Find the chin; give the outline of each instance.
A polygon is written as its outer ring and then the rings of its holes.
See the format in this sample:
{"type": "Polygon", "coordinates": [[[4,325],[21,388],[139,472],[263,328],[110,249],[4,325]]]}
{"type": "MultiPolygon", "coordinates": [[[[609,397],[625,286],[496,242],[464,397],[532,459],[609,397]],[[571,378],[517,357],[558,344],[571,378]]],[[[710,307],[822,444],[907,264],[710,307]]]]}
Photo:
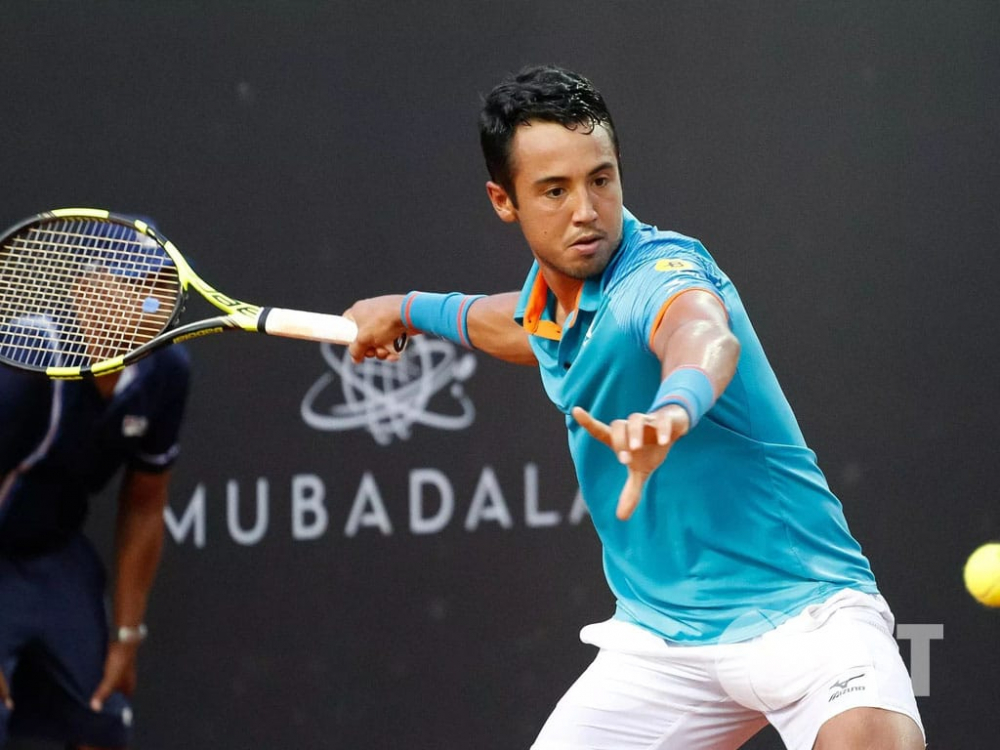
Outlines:
{"type": "Polygon", "coordinates": [[[609,259],[608,257],[595,258],[588,262],[579,264],[571,268],[562,270],[569,277],[581,280],[585,280],[601,274],[606,269],[609,259]]]}

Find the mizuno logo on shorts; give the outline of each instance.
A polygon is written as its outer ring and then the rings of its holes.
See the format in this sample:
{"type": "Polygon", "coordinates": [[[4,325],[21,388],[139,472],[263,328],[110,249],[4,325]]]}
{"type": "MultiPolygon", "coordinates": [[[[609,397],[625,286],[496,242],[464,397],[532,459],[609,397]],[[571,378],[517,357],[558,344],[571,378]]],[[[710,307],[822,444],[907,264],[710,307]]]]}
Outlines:
{"type": "Polygon", "coordinates": [[[860,684],[850,685],[853,681],[866,676],[863,672],[840,681],[835,682],[830,686],[831,693],[828,702],[838,699],[843,695],[849,693],[862,691],[866,689],[865,684],[860,684]]]}

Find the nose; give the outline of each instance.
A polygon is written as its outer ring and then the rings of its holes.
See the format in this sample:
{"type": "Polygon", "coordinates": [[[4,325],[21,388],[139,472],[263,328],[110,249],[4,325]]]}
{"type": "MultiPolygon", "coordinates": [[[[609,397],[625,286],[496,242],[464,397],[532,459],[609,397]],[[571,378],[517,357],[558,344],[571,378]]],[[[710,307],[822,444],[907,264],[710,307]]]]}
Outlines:
{"type": "Polygon", "coordinates": [[[573,212],[573,223],[579,225],[584,225],[592,223],[597,219],[597,214],[592,197],[587,189],[581,189],[578,193],[573,212]]]}

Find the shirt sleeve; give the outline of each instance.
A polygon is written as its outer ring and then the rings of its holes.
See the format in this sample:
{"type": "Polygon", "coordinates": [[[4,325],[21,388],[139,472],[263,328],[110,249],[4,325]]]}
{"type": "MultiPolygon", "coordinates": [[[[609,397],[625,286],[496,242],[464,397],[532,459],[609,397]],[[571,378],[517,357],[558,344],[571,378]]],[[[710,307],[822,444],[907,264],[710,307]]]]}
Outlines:
{"type": "Polygon", "coordinates": [[[132,457],[128,464],[135,469],[155,473],[166,471],[173,465],[180,451],[180,436],[188,395],[190,376],[189,360],[184,349],[178,345],[162,351],[164,355],[156,362],[157,372],[156,404],[150,410],[150,423],[137,452],[132,457]]]}
{"type": "Polygon", "coordinates": [[[648,350],[654,327],[658,322],[665,306],[683,292],[698,289],[710,292],[717,297],[729,313],[729,307],[722,292],[725,277],[698,242],[693,240],[652,244],[632,254],[625,262],[608,290],[611,311],[619,325],[636,344],[648,350]]]}

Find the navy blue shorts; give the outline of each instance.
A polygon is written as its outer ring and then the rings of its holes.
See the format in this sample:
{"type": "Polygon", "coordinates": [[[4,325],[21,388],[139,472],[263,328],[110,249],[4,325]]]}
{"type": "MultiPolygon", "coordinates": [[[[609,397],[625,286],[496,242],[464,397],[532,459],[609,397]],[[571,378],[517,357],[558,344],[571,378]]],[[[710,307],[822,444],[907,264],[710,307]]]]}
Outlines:
{"type": "Polygon", "coordinates": [[[81,534],[55,552],[28,559],[7,559],[0,555],[0,667],[8,678],[15,707],[13,713],[0,704],[0,748],[9,735],[21,735],[108,748],[123,748],[129,744],[132,713],[127,699],[118,692],[110,696],[99,713],[89,708],[90,698],[102,678],[108,638],[104,600],[105,576],[102,564],[87,539],[81,534]]]}

